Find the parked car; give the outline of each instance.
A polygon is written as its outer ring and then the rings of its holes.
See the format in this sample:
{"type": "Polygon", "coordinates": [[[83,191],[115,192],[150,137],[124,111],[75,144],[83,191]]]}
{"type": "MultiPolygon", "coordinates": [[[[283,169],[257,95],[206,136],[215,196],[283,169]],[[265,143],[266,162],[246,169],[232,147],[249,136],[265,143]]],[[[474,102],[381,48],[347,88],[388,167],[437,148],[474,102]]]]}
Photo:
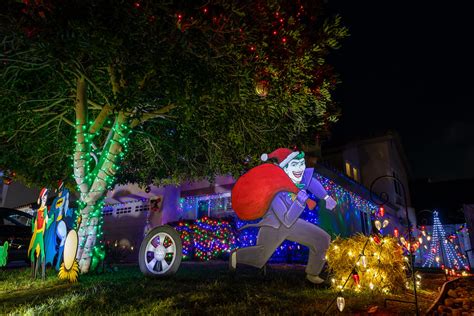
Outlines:
{"type": "Polygon", "coordinates": [[[30,240],[32,236],[32,228],[31,228],[33,216],[27,213],[13,209],[5,208],[0,208],[0,245],[3,245],[5,241],[9,241],[8,257],[7,262],[18,261],[24,261],[29,262],[27,252],[30,240]]]}

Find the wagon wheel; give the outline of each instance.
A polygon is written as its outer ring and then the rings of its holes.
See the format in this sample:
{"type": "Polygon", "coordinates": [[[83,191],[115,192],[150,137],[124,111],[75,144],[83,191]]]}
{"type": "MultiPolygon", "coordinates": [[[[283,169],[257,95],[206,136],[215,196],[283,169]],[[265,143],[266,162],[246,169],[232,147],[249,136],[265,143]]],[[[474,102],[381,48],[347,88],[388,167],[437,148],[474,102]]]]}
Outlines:
{"type": "Polygon", "coordinates": [[[182,257],[182,242],[179,233],[173,228],[169,226],[159,226],[149,232],[141,244],[139,255],[139,263],[140,269],[144,275],[154,277],[160,277],[175,274],[179,268],[182,257]]]}

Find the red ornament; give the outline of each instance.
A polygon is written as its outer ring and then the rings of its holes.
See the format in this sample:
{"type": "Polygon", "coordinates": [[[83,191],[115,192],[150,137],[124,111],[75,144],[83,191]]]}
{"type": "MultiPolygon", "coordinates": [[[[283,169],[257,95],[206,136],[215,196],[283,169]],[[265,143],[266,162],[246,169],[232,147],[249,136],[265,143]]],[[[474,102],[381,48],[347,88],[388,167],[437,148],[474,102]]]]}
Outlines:
{"type": "Polygon", "coordinates": [[[381,240],[380,239],[377,235],[374,235],[373,238],[374,241],[377,245],[380,244],[381,240]]]}
{"type": "Polygon", "coordinates": [[[398,238],[399,236],[399,230],[396,228],[394,228],[394,237],[398,238]]]}

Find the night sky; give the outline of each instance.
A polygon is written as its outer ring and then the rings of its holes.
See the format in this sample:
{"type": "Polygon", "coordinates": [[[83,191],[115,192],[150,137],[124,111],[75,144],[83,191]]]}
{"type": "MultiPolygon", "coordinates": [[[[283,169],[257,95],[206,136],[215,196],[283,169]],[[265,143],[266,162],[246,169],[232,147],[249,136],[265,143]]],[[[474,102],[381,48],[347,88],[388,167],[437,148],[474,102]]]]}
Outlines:
{"type": "Polygon", "coordinates": [[[333,140],[348,139],[354,135],[364,137],[390,129],[399,133],[411,166],[414,179],[429,178],[435,181],[474,178],[474,122],[473,118],[474,92],[474,61],[472,13],[468,8],[468,2],[448,1],[440,3],[428,1],[355,1],[329,0],[328,5],[331,12],[340,14],[351,35],[343,44],[342,48],[334,53],[330,61],[336,68],[342,81],[337,90],[336,97],[342,108],[342,118],[333,130],[333,140]]]}

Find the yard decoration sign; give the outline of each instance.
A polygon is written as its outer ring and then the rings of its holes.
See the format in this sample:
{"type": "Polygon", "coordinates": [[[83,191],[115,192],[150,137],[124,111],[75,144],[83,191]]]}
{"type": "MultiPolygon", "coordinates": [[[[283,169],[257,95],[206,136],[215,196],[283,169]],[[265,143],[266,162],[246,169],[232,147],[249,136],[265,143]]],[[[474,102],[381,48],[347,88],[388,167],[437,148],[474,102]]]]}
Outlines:
{"type": "Polygon", "coordinates": [[[65,241],[64,246],[64,254],[63,252],[64,259],[63,263],[62,263],[58,274],[59,278],[65,280],[69,280],[69,282],[77,282],[79,271],[78,261],[77,263],[76,257],[78,246],[78,235],[75,230],[71,230],[68,234],[65,241]]]}
{"type": "Polygon", "coordinates": [[[44,235],[45,232],[49,227],[51,225],[52,219],[49,218],[46,204],[48,196],[48,188],[43,188],[40,192],[38,203],[40,206],[36,213],[32,228],[33,234],[29,246],[28,250],[28,254],[30,257],[31,264],[33,277],[36,278],[37,274],[40,264],[42,265],[42,279],[45,280],[45,258],[44,235]]]}
{"type": "Polygon", "coordinates": [[[8,254],[8,247],[9,245],[7,241],[6,240],[3,246],[0,246],[0,267],[6,266],[7,262],[8,254]]]}
{"type": "Polygon", "coordinates": [[[261,221],[255,224],[250,224],[240,228],[253,227],[260,227],[256,245],[239,249],[231,254],[229,265],[232,270],[236,269],[238,262],[260,268],[265,265],[277,247],[285,240],[295,241],[309,248],[309,257],[306,269],[307,279],[311,282],[317,284],[323,283],[324,279],[319,276],[324,266],[326,250],[328,249],[331,238],[324,230],[317,226],[300,218],[307,205],[313,209],[316,203],[310,199],[310,194],[320,201],[324,200],[328,209],[333,210],[337,203],[326,191],[318,180],[313,177],[314,169],[306,168],[304,152],[295,151],[285,148],[279,148],[269,154],[263,154],[260,158],[264,161],[275,159],[275,164],[267,163],[254,168],[238,179],[232,191],[232,205],[239,218],[246,220],[251,220],[263,217],[261,221]]]}
{"type": "Polygon", "coordinates": [[[45,251],[46,257],[45,264],[51,263],[51,266],[56,258],[56,270],[59,271],[62,260],[62,255],[67,232],[67,223],[72,224],[72,219],[69,210],[69,191],[64,186],[64,182],[59,180],[58,191],[58,195],[53,202],[48,213],[52,222],[45,234],[45,251]]]}
{"type": "MultiPolygon", "coordinates": [[[[297,194],[299,190],[286,174],[283,169],[274,164],[266,163],[251,169],[245,174],[238,179],[232,192],[232,205],[234,210],[240,219],[245,220],[253,220],[261,218],[265,215],[272,201],[276,194],[283,191],[297,194]]],[[[309,209],[314,209],[316,203],[312,200],[307,201],[309,209]]]]}

